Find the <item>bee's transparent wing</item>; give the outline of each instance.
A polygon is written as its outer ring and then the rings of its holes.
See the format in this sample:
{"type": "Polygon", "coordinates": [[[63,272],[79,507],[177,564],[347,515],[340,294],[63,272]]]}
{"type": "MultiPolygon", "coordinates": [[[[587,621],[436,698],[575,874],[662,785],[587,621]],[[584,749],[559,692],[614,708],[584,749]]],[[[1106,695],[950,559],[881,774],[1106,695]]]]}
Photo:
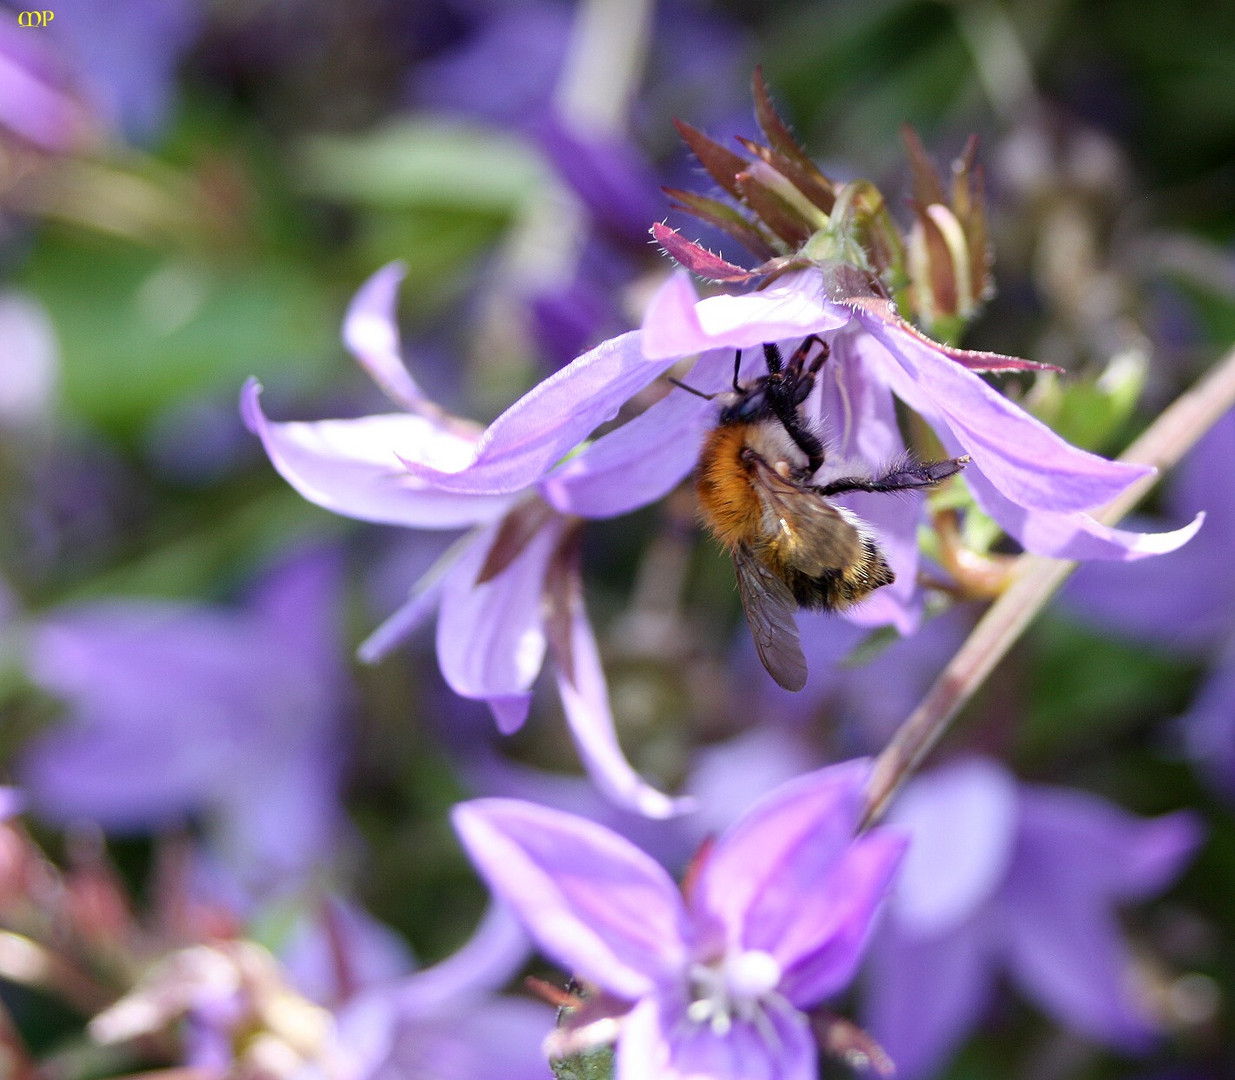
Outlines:
{"type": "Polygon", "coordinates": [[[744,545],[739,545],[733,555],[736,577],[744,610],[760,660],[778,684],[788,690],[796,692],[802,689],[807,680],[807,665],[802,651],[795,617],[796,603],[788,586],[773,573],[744,545]]]}

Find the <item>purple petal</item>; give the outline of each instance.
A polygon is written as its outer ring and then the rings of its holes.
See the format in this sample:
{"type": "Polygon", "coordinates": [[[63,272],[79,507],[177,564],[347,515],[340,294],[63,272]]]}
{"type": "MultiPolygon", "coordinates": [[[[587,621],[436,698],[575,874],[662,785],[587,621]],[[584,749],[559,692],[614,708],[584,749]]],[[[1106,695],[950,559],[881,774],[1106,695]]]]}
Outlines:
{"type": "Polygon", "coordinates": [[[1051,859],[1056,874],[1067,881],[1068,889],[1110,902],[1132,900],[1157,894],[1173,882],[1197,851],[1204,833],[1195,815],[1182,811],[1146,820],[1090,793],[1063,788],[1035,786],[1023,790],[1023,845],[1034,858],[1051,859]]]}
{"type": "MultiPolygon", "coordinates": [[[[846,328],[832,338],[833,358],[821,369],[818,415],[829,458],[816,478],[819,483],[849,475],[869,476],[905,455],[892,393],[860,363],[846,362],[855,331],[846,328]]],[[[923,513],[921,493],[902,492],[896,497],[872,493],[856,493],[835,499],[873,528],[884,555],[897,578],[845,613],[846,618],[862,626],[892,625],[902,634],[913,634],[920,620],[921,598],[917,585],[919,558],[917,529],[923,513]]]]}
{"type": "Polygon", "coordinates": [[[1134,993],[1134,962],[1113,916],[1081,902],[1066,889],[1020,880],[1007,898],[1009,964],[1021,989],[1060,1024],[1104,1042],[1131,1051],[1144,1050],[1157,1028],[1143,996],[1134,993]]]}
{"type": "MultiPolygon", "coordinates": [[[[798,868],[821,876],[841,858],[853,840],[863,788],[869,772],[869,762],[859,760],[836,765],[800,776],[774,790],[756,803],[752,810],[719,838],[698,879],[695,897],[699,909],[713,915],[731,932],[745,937],[748,915],[757,904],[762,912],[777,904],[791,905],[802,896],[786,891],[799,887],[798,868]]],[[[767,947],[747,942],[748,947],[767,947]]]]}
{"type": "Polygon", "coordinates": [[[839,992],[854,978],[877,913],[908,846],[908,837],[897,829],[875,829],[854,843],[839,861],[823,875],[811,875],[808,868],[794,866],[796,890],[792,898],[770,899],[751,912],[749,926],[759,926],[760,935],[777,926],[763,947],[781,960],[784,970],[780,989],[791,1002],[805,1009],[839,992]]]}
{"type": "Polygon", "coordinates": [[[1157,1028],[1145,998],[1135,992],[1133,959],[1124,943],[1113,906],[1117,900],[1159,889],[1177,870],[1195,845],[1196,832],[1183,816],[1144,823],[1096,798],[1079,792],[1034,788],[1023,792],[1024,820],[1014,867],[1003,892],[1010,965],[1023,989],[1060,1022],[1097,1039],[1128,1049],[1141,1049],[1157,1028]]]}
{"type": "Polygon", "coordinates": [[[417,412],[427,399],[403,363],[400,336],[395,314],[398,289],[408,269],[404,262],[398,261],[386,265],[371,276],[356,293],[348,308],[343,325],[342,335],[344,344],[391,401],[413,412],[417,412]]]}
{"type": "Polygon", "coordinates": [[[1197,533],[1204,521],[1204,514],[1200,514],[1185,527],[1165,532],[1143,533],[1106,526],[1084,512],[1063,513],[1041,510],[1028,510],[1003,496],[979,469],[971,467],[964,473],[976,503],[1028,551],[1063,559],[1082,560],[1094,559],[1132,561],[1177,550],[1197,533]]]}
{"type": "Polygon", "coordinates": [[[736,296],[720,295],[699,299],[688,276],[681,272],[672,276],[650,301],[643,325],[643,352],[650,359],[673,359],[720,347],[742,348],[834,330],[846,324],[850,317],[825,299],[818,273],[804,271],[785,275],[769,288],[736,296]]]}
{"type": "Polygon", "coordinates": [[[540,610],[547,564],[561,537],[563,519],[555,519],[539,530],[501,573],[481,584],[475,583],[501,524],[492,525],[477,536],[450,571],[443,586],[437,633],[437,651],[442,674],[453,690],[461,696],[489,701],[500,730],[507,734],[521,726],[527,714],[531,687],[542,667],[547,643],[540,610]]]}
{"type": "Polygon", "coordinates": [[[560,659],[554,666],[558,688],[574,742],[587,772],[602,793],[620,807],[651,818],[668,818],[694,809],[693,799],[670,798],[646,783],[627,761],[618,743],[605,678],[593,632],[582,603],[581,584],[572,589],[570,609],[570,671],[566,671],[560,659]]]}
{"type": "Polygon", "coordinates": [[[894,1061],[897,1080],[933,1080],[979,1020],[986,1008],[995,977],[994,952],[987,924],[980,921],[965,925],[948,934],[930,939],[900,935],[890,917],[873,940],[864,985],[863,1024],[894,1061]]]}
{"type": "Polygon", "coordinates": [[[971,372],[928,344],[927,340],[889,327],[879,320],[859,313],[858,318],[883,349],[863,349],[863,355],[888,381],[895,393],[928,418],[940,418],[973,461],[969,469],[980,470],[1006,499],[1023,508],[1059,514],[1099,507],[1109,502],[1134,481],[1152,472],[1151,467],[1110,461],[1073,446],[971,372]]]}
{"type": "Polygon", "coordinates": [[[242,391],[241,410],[248,428],[260,437],[275,469],[306,499],[336,513],[368,521],[422,528],[453,528],[494,520],[513,504],[512,497],[466,496],[443,492],[410,475],[402,459],[457,462],[470,458],[474,444],[425,418],[408,414],[387,414],[347,420],[277,423],[268,421],[259,407],[260,385],[251,379],[242,391]]]}
{"type": "Polygon", "coordinates": [[[414,963],[411,951],[403,937],[349,901],[328,895],[309,913],[298,919],[288,932],[279,950],[279,960],[299,990],[318,1003],[328,1004],[340,1001],[358,989],[400,978],[412,970],[414,963]]]}
{"type": "Polygon", "coordinates": [[[625,514],[660,499],[680,483],[695,465],[704,433],[716,422],[716,405],[677,389],[629,422],[595,441],[549,475],[540,488],[546,500],[562,512],[590,518],[603,518],[625,514]]]}
{"type": "Polygon", "coordinates": [[[1018,832],[1019,806],[1015,781],[1002,766],[984,759],[971,759],[946,766],[913,780],[894,803],[888,821],[909,832],[911,843],[892,903],[898,926],[906,936],[935,937],[959,927],[989,901],[1008,873],[1018,832]]]}
{"type": "MultiPolygon", "coordinates": [[[[1112,562],[1092,562],[1079,568],[1064,588],[1061,598],[1071,613],[1088,624],[1106,629],[1121,637],[1161,645],[1171,650],[1188,653],[1202,652],[1223,641],[1230,631],[1235,603],[1235,575],[1228,573],[1235,534],[1224,532],[1220,521],[1207,511],[1205,525],[1184,550],[1174,551],[1132,567],[1112,562]]],[[[1137,531],[1163,523],[1135,518],[1127,523],[1137,531]]]]}
{"type": "Polygon", "coordinates": [[[1229,799],[1235,799],[1235,643],[1231,643],[1203,683],[1188,710],[1178,721],[1187,754],[1213,785],[1229,799]]]}
{"type": "Polygon", "coordinates": [[[67,610],[46,620],[33,637],[30,665],[32,678],[69,702],[72,720],[31,743],[21,773],[35,806],[60,820],[85,817],[115,828],[141,828],[174,819],[200,806],[214,790],[236,743],[235,717],[264,693],[262,673],[253,658],[262,654],[265,638],[230,615],[166,603],[113,602],[67,610]]]}
{"type": "Polygon", "coordinates": [[[765,1013],[767,1026],[758,1026],[738,1018],[724,1035],[717,1034],[709,1024],[696,1024],[683,1017],[679,1003],[660,1003],[653,999],[642,1002],[623,1019],[617,1054],[616,1080],[783,1080],[818,1080],[818,1050],[806,1019],[798,1013],[765,1013]]]}
{"type": "Polygon", "coordinates": [[[684,964],[683,907],[675,885],[660,865],[624,839],[600,826],[569,814],[516,800],[487,799],[457,804],[452,813],[453,822],[468,853],[496,896],[509,904],[547,955],[586,979],[622,998],[635,999],[651,993],[657,984],[673,980],[684,964]]]}
{"type": "Polygon", "coordinates": [[[27,804],[27,795],[21,788],[10,785],[0,785],[0,822],[8,821],[24,812],[27,804]]]}
{"type": "Polygon", "coordinates": [[[622,405],[669,366],[668,361],[650,362],[644,358],[639,331],[634,331],[606,341],[541,382],[495,420],[482,435],[470,460],[454,465],[408,461],[409,472],[442,491],[479,495],[499,495],[521,491],[540,480],[547,471],[600,425],[614,418],[622,405]]]}
{"type": "Polygon", "coordinates": [[[526,964],[531,950],[530,941],[513,913],[501,903],[493,902],[471,938],[443,961],[405,977],[392,993],[404,1015],[430,1015],[456,1004],[462,1006],[484,992],[501,990],[526,964]]]}
{"type": "Polygon", "coordinates": [[[18,28],[14,18],[0,26],[0,124],[42,150],[52,153],[69,153],[85,149],[98,140],[100,124],[98,120],[69,89],[69,76],[58,56],[36,39],[42,35],[18,28]]]}

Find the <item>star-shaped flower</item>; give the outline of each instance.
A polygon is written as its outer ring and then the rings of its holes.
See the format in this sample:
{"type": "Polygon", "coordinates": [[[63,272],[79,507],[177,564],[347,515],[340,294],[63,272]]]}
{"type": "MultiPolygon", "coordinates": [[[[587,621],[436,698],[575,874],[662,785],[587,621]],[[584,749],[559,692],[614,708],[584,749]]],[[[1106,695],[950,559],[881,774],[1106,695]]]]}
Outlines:
{"type": "Polygon", "coordinates": [[[1133,979],[1133,962],[1116,917],[1117,906],[1156,894],[1172,881],[1193,854],[1201,836],[1196,818],[1184,811],[1144,821],[1093,795],[1057,787],[1018,784],[1002,766],[983,758],[950,764],[910,783],[894,805],[888,820],[909,831],[913,841],[896,892],[870,950],[865,1017],[871,1031],[896,1063],[900,1080],[924,1080],[935,1075],[981,1018],[1000,973],[1007,972],[1019,988],[1059,1023],[1126,1051],[1144,1048],[1158,1028],[1133,979]]]}
{"type": "Polygon", "coordinates": [[[393,305],[404,268],[394,263],[375,274],[356,296],[345,319],[344,340],[358,360],[402,412],[312,423],[271,423],[259,407],[260,386],[251,381],[242,394],[245,421],[262,440],[274,466],[304,497],[337,513],[364,520],[427,529],[473,528],[415,587],[408,602],[361,648],[363,659],[378,659],[437,607],[437,650],[443,676],[456,693],[488,703],[502,732],[517,731],[528,715],[533,685],[548,651],[572,736],[590,776],[615,802],[650,816],[665,817],[685,807],[653,789],[626,763],[617,741],[597,644],[583,604],[579,564],[580,519],[620,515],[664,495],[690,466],[678,452],[667,455],[681,470],[668,469],[652,451],[662,438],[654,416],[624,425],[625,441],[597,445],[567,461],[566,456],[670,363],[645,360],[635,332],[607,341],[542,382],[484,429],[446,413],[425,396],[403,364],[393,305]]]}
{"type": "Polygon", "coordinates": [[[616,1080],[677,1080],[705,1076],[715,1080],[810,1080],[817,1076],[817,1037],[811,1025],[820,1003],[846,986],[859,962],[871,923],[906,846],[896,830],[878,829],[854,839],[868,765],[850,762],[800,776],[767,795],[701,854],[682,893],[658,863],[610,830],[572,815],[516,800],[483,799],[456,806],[453,819],[465,846],[494,893],[512,907],[544,951],[614,1001],[606,1029],[617,1032],[616,1080]]]}

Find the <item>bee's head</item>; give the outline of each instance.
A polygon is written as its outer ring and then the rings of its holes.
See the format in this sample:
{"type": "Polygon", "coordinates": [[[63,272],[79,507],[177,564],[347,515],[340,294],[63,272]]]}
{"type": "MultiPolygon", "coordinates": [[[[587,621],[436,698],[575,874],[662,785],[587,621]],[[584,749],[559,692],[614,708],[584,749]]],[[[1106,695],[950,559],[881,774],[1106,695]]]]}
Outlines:
{"type": "Polygon", "coordinates": [[[740,390],[724,395],[720,419],[720,424],[743,423],[751,423],[772,413],[767,393],[768,378],[764,376],[740,390]]]}

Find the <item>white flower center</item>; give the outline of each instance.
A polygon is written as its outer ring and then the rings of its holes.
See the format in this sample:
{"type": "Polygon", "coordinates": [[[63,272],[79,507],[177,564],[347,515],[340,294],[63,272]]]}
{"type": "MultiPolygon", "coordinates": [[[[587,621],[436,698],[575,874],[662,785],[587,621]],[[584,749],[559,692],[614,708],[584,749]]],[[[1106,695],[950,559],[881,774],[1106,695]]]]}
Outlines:
{"type": "Polygon", "coordinates": [[[687,1018],[697,1024],[708,1024],[716,1035],[724,1037],[731,1028],[735,1017],[752,1023],[767,1035],[771,1030],[765,1010],[782,1011],[788,1004],[776,990],[782,974],[778,960],[763,950],[747,950],[728,954],[711,964],[693,963],[689,970],[692,1000],[687,1009],[687,1018]]]}

